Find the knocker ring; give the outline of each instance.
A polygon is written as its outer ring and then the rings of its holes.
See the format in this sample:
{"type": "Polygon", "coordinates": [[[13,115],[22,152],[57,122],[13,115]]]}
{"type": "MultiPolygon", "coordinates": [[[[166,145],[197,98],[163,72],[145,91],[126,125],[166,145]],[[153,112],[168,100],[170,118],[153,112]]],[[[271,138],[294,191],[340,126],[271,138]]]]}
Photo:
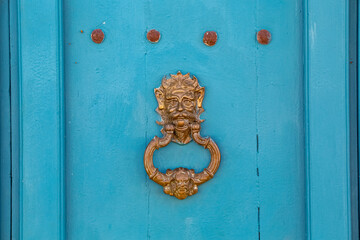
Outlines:
{"type": "Polygon", "coordinates": [[[202,101],[204,97],[204,88],[200,86],[195,76],[191,78],[189,74],[183,75],[179,72],[175,75],[170,75],[171,78],[163,78],[161,86],[154,91],[158,102],[158,108],[155,110],[161,115],[162,121],[157,123],[163,126],[162,130],[163,135],[162,139],[156,136],[150,141],[145,151],[144,158],[144,165],[149,178],[163,187],[166,194],[172,195],[179,199],[184,199],[198,192],[198,185],[202,184],[211,179],[219,168],[221,156],[219,149],[215,142],[210,138],[204,138],[200,136],[201,123],[200,114],[204,111],[202,107],[202,101]],[[153,153],[158,149],[166,146],[172,141],[182,144],[188,144],[192,139],[198,144],[209,150],[211,154],[211,160],[209,165],[202,172],[197,173],[192,169],[188,169],[179,167],[173,170],[167,170],[165,174],[154,167],[153,160],[153,153]]]}

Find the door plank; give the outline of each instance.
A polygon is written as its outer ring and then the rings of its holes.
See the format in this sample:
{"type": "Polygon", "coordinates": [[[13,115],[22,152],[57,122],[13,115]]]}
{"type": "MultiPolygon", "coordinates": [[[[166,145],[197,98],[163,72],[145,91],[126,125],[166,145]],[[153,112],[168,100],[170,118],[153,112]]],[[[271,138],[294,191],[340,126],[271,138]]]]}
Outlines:
{"type": "Polygon", "coordinates": [[[65,0],[64,5],[65,41],[66,129],[66,169],[67,239],[147,239],[147,230],[148,200],[146,195],[148,191],[147,177],[143,164],[143,155],[147,144],[146,139],[147,129],[146,102],[151,100],[146,96],[153,94],[152,88],[145,94],[145,49],[146,37],[144,17],[144,1],[79,1],[65,0]],[[100,45],[95,43],[89,38],[94,29],[102,29],[106,38],[100,45]]]}
{"type": "Polygon", "coordinates": [[[18,127],[14,124],[13,134],[14,144],[18,144],[18,156],[13,154],[14,177],[18,177],[19,183],[15,180],[13,185],[14,199],[14,214],[13,237],[17,239],[64,239],[64,185],[63,172],[64,156],[63,101],[62,35],[62,0],[43,0],[32,2],[19,0],[17,6],[13,4],[16,15],[18,35],[14,42],[16,49],[13,56],[17,57],[18,73],[13,75],[19,90],[12,92],[19,97],[14,103],[14,110],[19,119],[14,119],[14,123],[18,123],[18,127]]]}
{"type": "Polygon", "coordinates": [[[305,100],[306,146],[307,196],[307,225],[308,239],[351,239],[350,177],[349,162],[349,93],[348,86],[349,78],[348,71],[349,67],[348,56],[349,52],[348,37],[349,30],[348,25],[348,1],[338,0],[329,0],[327,4],[314,0],[305,0],[305,25],[305,89],[306,93],[305,100]]]}
{"type": "Polygon", "coordinates": [[[259,185],[260,229],[261,239],[305,239],[306,228],[305,221],[306,217],[304,195],[305,197],[304,149],[303,104],[303,79],[302,12],[302,1],[286,1],[278,0],[272,1],[258,0],[256,13],[257,19],[256,24],[257,30],[266,29],[272,33],[272,40],[269,45],[257,45],[256,59],[257,95],[257,133],[259,137],[259,151],[257,155],[257,162],[259,170],[259,185]]]}
{"type": "MultiPolygon", "coordinates": [[[[203,105],[205,111],[201,117],[206,120],[202,125],[202,135],[211,137],[219,146],[222,157],[220,168],[212,180],[200,186],[197,194],[183,201],[163,194],[161,188],[150,181],[149,204],[149,238],[154,239],[214,239],[258,239],[258,207],[256,163],[256,80],[254,60],[255,50],[255,18],[254,13],[255,1],[184,1],[169,2],[149,1],[146,14],[147,29],[157,28],[164,36],[157,45],[147,44],[146,67],[146,87],[151,101],[147,104],[148,127],[149,133],[147,137],[148,141],[155,135],[161,135],[154,121],[160,119],[155,112],[156,102],[151,90],[159,86],[163,75],[180,71],[193,74],[198,78],[200,85],[205,87],[205,95],[203,105]],[[205,31],[217,31],[219,41],[212,47],[206,46],[202,41],[205,31]]],[[[209,153],[195,144],[180,146],[173,143],[157,152],[154,158],[155,165],[163,171],[167,169],[181,166],[194,168],[199,171],[206,167],[210,159],[209,153]]]]}
{"type": "Polygon", "coordinates": [[[0,51],[0,125],[0,201],[0,239],[10,239],[11,217],[10,219],[11,209],[11,145],[10,141],[11,137],[10,126],[10,54],[9,31],[9,1],[0,1],[0,34],[1,38],[0,51]]]}

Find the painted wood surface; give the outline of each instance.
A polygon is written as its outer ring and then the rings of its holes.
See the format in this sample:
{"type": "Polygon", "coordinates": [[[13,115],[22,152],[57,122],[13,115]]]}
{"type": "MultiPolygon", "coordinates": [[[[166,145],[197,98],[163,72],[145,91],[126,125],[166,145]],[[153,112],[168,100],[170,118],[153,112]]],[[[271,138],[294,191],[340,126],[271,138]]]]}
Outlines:
{"type": "MultiPolygon", "coordinates": [[[[238,239],[258,239],[259,234],[266,239],[305,239],[305,212],[303,123],[302,46],[302,6],[300,1],[289,2],[247,1],[187,1],[174,2],[132,2],[118,1],[105,4],[101,1],[84,2],[80,1],[64,1],[66,113],[66,171],[67,239],[238,239]],[[205,89],[203,134],[211,136],[219,145],[223,160],[218,172],[213,180],[201,186],[199,193],[183,201],[164,195],[161,187],[148,180],[142,164],[143,152],[148,142],[156,135],[160,135],[160,127],[154,122],[160,119],[155,112],[156,102],[153,92],[165,74],[175,73],[179,70],[195,74],[205,89]],[[261,46],[256,42],[255,33],[262,28],[267,28],[275,36],[269,46],[261,46]],[[211,49],[202,43],[202,36],[206,30],[218,31],[219,41],[211,49]],[[105,41],[99,46],[90,40],[91,30],[101,27],[105,34],[105,41]],[[163,35],[159,43],[151,44],[145,39],[146,31],[155,28],[163,35]],[[280,14],[284,19],[276,18],[280,14]],[[257,134],[259,142],[257,150],[257,134]]],[[[198,171],[204,168],[209,160],[209,154],[195,143],[184,146],[173,144],[155,153],[155,164],[162,170],[181,166],[194,168],[198,171]]]]}
{"type": "MultiPolygon", "coordinates": [[[[324,11],[324,5],[313,0],[275,1],[195,1],[189,0],[173,2],[87,1],[45,1],[29,2],[20,0],[11,2],[12,53],[17,57],[11,58],[12,86],[12,142],[17,143],[13,148],[13,239],[276,239],[351,239],[350,204],[347,81],[347,1],[329,0],[328,11],[324,11]],[[203,135],[210,135],[219,145],[223,160],[215,178],[201,187],[199,193],[183,201],[164,195],[160,187],[148,179],[142,164],[143,151],[152,137],[160,134],[153,88],[158,87],[164,74],[179,71],[194,73],[205,88],[203,135]],[[271,44],[263,47],[256,42],[255,33],[263,27],[274,35],[271,44]],[[218,31],[219,41],[213,48],[206,47],[202,42],[202,34],[208,30],[218,31]],[[158,44],[150,44],[146,39],[146,30],[157,28],[163,36],[158,44]],[[105,40],[100,46],[90,40],[91,30],[101,28],[105,33],[105,40]],[[338,33],[328,40],[329,29],[338,33]],[[329,12],[334,17],[329,22],[329,12]]],[[[172,145],[155,153],[155,163],[162,171],[179,166],[195,168],[198,172],[209,162],[209,153],[192,143],[186,146],[172,145]]]]}
{"type": "Polygon", "coordinates": [[[358,0],[349,0],[349,45],[348,49],[349,55],[349,87],[348,85],[349,93],[349,157],[350,165],[349,163],[350,185],[351,219],[352,239],[359,239],[359,168],[359,164],[358,151],[359,147],[358,134],[358,89],[358,37],[359,30],[358,19],[358,0]]]}
{"type": "Polygon", "coordinates": [[[19,0],[18,2],[12,1],[11,12],[15,15],[11,16],[12,35],[17,33],[13,54],[12,65],[17,66],[12,73],[12,80],[14,88],[12,92],[16,97],[12,102],[14,119],[13,132],[13,141],[15,153],[13,153],[13,172],[14,176],[13,193],[13,239],[63,239],[65,231],[63,221],[64,204],[63,199],[63,155],[62,151],[64,138],[62,124],[63,99],[62,62],[62,30],[61,21],[62,5],[61,1],[42,1],[32,2],[19,0]]]}
{"type": "Polygon", "coordinates": [[[324,4],[319,1],[307,0],[305,7],[305,31],[306,35],[305,48],[306,119],[307,182],[307,200],[308,216],[307,220],[308,232],[308,239],[351,239],[351,228],[350,219],[351,215],[350,200],[350,184],[349,165],[350,161],[349,148],[349,96],[348,85],[349,81],[348,42],[348,1],[330,1],[329,4],[324,4]]]}
{"type": "Polygon", "coordinates": [[[11,155],[10,136],[10,70],[10,62],[9,23],[9,3],[6,1],[0,1],[0,78],[0,239],[10,239],[10,230],[11,226],[10,222],[11,206],[11,163],[10,159],[11,155]]]}

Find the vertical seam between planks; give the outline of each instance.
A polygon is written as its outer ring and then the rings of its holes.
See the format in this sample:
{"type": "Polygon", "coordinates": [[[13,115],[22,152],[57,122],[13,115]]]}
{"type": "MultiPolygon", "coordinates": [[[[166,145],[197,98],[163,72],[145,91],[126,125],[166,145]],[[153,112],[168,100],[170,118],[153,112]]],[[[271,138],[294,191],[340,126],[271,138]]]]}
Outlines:
{"type": "Polygon", "coordinates": [[[348,63],[349,61],[348,69],[349,73],[348,80],[348,84],[347,88],[349,92],[349,107],[348,111],[349,121],[348,131],[349,147],[349,182],[350,180],[349,188],[350,204],[349,208],[351,212],[350,216],[350,220],[352,239],[359,239],[359,225],[358,217],[359,219],[358,210],[358,193],[359,195],[358,186],[358,141],[358,128],[357,124],[358,118],[358,107],[357,67],[358,62],[357,57],[358,53],[357,44],[358,33],[357,26],[358,17],[357,10],[357,0],[349,0],[348,13],[348,34],[349,38],[348,43],[348,63]]]}
{"type": "Polygon", "coordinates": [[[19,133],[20,129],[19,116],[19,104],[18,100],[20,99],[19,94],[19,68],[18,70],[19,62],[19,57],[18,53],[19,45],[19,39],[18,35],[19,31],[18,24],[18,1],[9,1],[9,25],[10,33],[9,31],[10,47],[10,66],[11,92],[11,107],[10,111],[11,123],[11,182],[11,223],[10,236],[12,240],[15,237],[19,238],[19,226],[20,222],[19,217],[20,216],[19,211],[19,191],[20,193],[19,186],[20,182],[19,181],[19,158],[20,150],[19,133]],[[16,141],[13,141],[15,137],[16,141]],[[15,39],[12,41],[10,40],[15,39]]]}
{"type": "Polygon", "coordinates": [[[344,101],[346,106],[345,108],[346,128],[346,172],[347,180],[346,178],[347,184],[347,204],[348,220],[347,218],[348,234],[349,240],[352,238],[351,223],[351,199],[350,194],[351,194],[350,167],[350,140],[349,142],[350,135],[349,130],[350,132],[349,125],[350,116],[349,107],[349,0],[345,1],[345,34],[346,38],[345,45],[345,82],[345,91],[344,95],[345,97],[344,101]]]}
{"type": "Polygon", "coordinates": [[[307,239],[311,240],[311,193],[310,188],[311,184],[310,173],[310,141],[309,110],[309,67],[309,32],[308,34],[309,28],[309,15],[308,8],[309,0],[304,0],[304,11],[303,15],[304,19],[303,21],[304,27],[303,26],[304,36],[304,40],[303,38],[304,44],[303,46],[304,50],[304,85],[304,101],[305,105],[304,112],[305,118],[304,116],[305,138],[304,140],[305,144],[305,173],[306,179],[305,183],[306,187],[306,231],[307,239]]]}
{"type": "Polygon", "coordinates": [[[359,135],[358,116],[359,100],[358,95],[359,91],[358,84],[358,50],[359,52],[358,43],[359,34],[358,27],[358,23],[359,17],[358,12],[359,8],[357,0],[350,0],[348,8],[349,14],[349,46],[348,50],[350,63],[349,66],[349,87],[348,85],[349,93],[349,111],[350,119],[349,123],[350,155],[350,165],[349,169],[350,173],[350,190],[351,196],[350,200],[351,216],[351,225],[352,239],[359,239],[359,154],[358,150],[359,142],[359,135]],[[355,131],[352,131],[355,127],[355,131]]]}
{"type": "MultiPolygon", "coordinates": [[[[146,180],[147,196],[147,224],[146,235],[146,239],[150,240],[151,239],[150,232],[150,193],[151,195],[150,188],[150,182],[148,177],[146,173],[145,176],[146,180]]],[[[145,45],[144,60],[144,67],[145,65],[144,73],[145,81],[144,88],[145,86],[144,92],[146,92],[148,88],[147,71],[147,60],[148,44],[145,39],[144,41],[145,45]]],[[[147,18],[150,8],[150,0],[146,0],[144,7],[145,12],[144,13],[144,17],[145,33],[145,35],[149,27],[147,23],[147,18]]],[[[148,121],[148,117],[147,108],[146,104],[144,104],[145,118],[146,116],[145,125],[145,147],[147,146],[148,132],[148,125],[149,127],[148,121]]]]}
{"type": "MultiPolygon", "coordinates": [[[[259,111],[258,107],[259,101],[259,87],[258,64],[259,46],[254,38],[255,50],[256,51],[255,58],[255,73],[256,79],[255,92],[256,90],[255,97],[255,116],[256,148],[256,179],[257,197],[256,195],[257,200],[256,205],[257,203],[257,222],[258,240],[260,240],[261,235],[260,232],[261,231],[260,224],[260,218],[261,220],[260,211],[260,191],[261,191],[260,187],[259,154],[259,140],[258,121],[258,117],[259,111]]],[[[256,36],[258,29],[259,31],[258,20],[258,10],[259,2],[260,1],[256,0],[255,7],[255,25],[256,23],[255,36],[256,36]]]]}
{"type": "Polygon", "coordinates": [[[9,163],[10,185],[10,189],[9,198],[10,196],[9,202],[10,206],[9,213],[10,214],[9,219],[9,232],[10,240],[12,239],[12,223],[13,217],[12,219],[13,209],[13,202],[12,204],[13,199],[12,195],[13,191],[12,186],[13,188],[12,180],[13,182],[12,169],[12,160],[13,162],[12,153],[12,100],[11,89],[12,87],[11,82],[12,80],[11,75],[12,77],[11,70],[11,43],[10,30],[11,32],[10,25],[10,19],[11,21],[10,12],[10,2],[8,2],[8,36],[9,60],[9,80],[8,78],[9,84],[9,135],[9,163]]]}
{"type": "Polygon", "coordinates": [[[23,129],[22,98],[22,57],[21,46],[22,42],[21,35],[21,0],[17,0],[17,28],[18,40],[17,44],[18,52],[18,80],[19,104],[18,108],[19,116],[19,204],[18,202],[19,208],[19,239],[22,240],[23,238],[23,208],[22,204],[23,196],[23,184],[22,186],[23,178],[23,171],[22,167],[23,157],[23,129]]]}
{"type": "Polygon", "coordinates": [[[58,93],[59,109],[59,145],[59,187],[58,191],[59,195],[59,240],[65,240],[65,210],[66,209],[65,196],[65,137],[64,133],[65,129],[65,100],[64,93],[65,95],[64,86],[64,63],[63,36],[63,0],[58,0],[58,37],[58,67],[58,79],[59,89],[58,93]]]}

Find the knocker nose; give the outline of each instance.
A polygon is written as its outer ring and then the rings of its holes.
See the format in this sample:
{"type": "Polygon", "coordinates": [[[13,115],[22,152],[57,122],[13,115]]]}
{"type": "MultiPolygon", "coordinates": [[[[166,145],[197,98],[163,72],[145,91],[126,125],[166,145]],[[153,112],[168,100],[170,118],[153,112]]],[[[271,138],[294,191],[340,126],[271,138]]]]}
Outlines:
{"type": "Polygon", "coordinates": [[[185,187],[189,184],[186,182],[180,182],[178,183],[179,187],[185,187]]]}
{"type": "Polygon", "coordinates": [[[183,107],[181,103],[178,104],[178,109],[176,109],[180,112],[184,111],[183,110],[183,107]]]}

